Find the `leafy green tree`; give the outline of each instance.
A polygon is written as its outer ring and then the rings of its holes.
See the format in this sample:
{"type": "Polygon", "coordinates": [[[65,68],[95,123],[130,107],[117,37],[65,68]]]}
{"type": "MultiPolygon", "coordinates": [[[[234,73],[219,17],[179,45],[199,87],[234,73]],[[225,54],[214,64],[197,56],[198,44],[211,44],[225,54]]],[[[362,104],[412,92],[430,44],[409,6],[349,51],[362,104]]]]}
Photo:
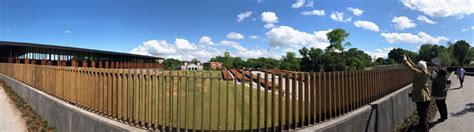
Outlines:
{"type": "Polygon", "coordinates": [[[349,46],[352,44],[348,42],[347,42],[343,44],[343,43],[345,40],[349,35],[349,33],[346,33],[344,29],[338,28],[335,29],[327,33],[326,35],[330,43],[330,44],[327,48],[329,51],[338,50],[342,52],[343,50],[344,52],[344,47],[349,46]]]}
{"type": "Polygon", "coordinates": [[[300,70],[305,71],[321,71],[320,58],[323,53],[323,50],[322,50],[318,48],[312,48],[308,50],[305,46],[304,48],[300,49],[299,52],[302,57],[300,64],[300,70]]]}
{"type": "Polygon", "coordinates": [[[379,65],[384,65],[385,63],[385,59],[381,57],[378,57],[375,61],[376,64],[379,65]]]}
{"type": "Polygon", "coordinates": [[[350,57],[347,62],[348,68],[345,69],[356,70],[363,70],[366,66],[368,64],[364,64],[367,62],[365,62],[360,59],[356,57],[350,57]]]}
{"type": "Polygon", "coordinates": [[[191,60],[191,63],[195,64],[199,61],[195,58],[191,60]]]}
{"type": "Polygon", "coordinates": [[[233,68],[241,68],[245,67],[245,62],[242,58],[238,57],[234,57],[236,58],[233,58],[233,68]]]}
{"type": "Polygon", "coordinates": [[[291,52],[287,52],[286,55],[281,58],[280,69],[287,70],[298,71],[300,68],[300,61],[297,57],[296,59],[295,53],[291,52]]]}
{"type": "Polygon", "coordinates": [[[462,65],[466,64],[470,61],[467,56],[469,51],[471,47],[469,43],[468,43],[464,40],[459,40],[454,44],[452,48],[453,52],[452,52],[455,58],[457,59],[458,63],[458,64],[462,65]]]}
{"type": "Polygon", "coordinates": [[[333,52],[327,52],[321,56],[321,63],[324,70],[325,71],[341,71],[345,70],[344,67],[345,69],[343,58],[339,53],[333,52]]]}
{"type": "MultiPolygon", "coordinates": [[[[359,59],[362,63],[364,67],[368,66],[371,62],[372,60],[371,56],[366,53],[363,51],[356,48],[353,48],[349,49],[346,53],[347,58],[355,57],[355,58],[359,59]]],[[[347,65],[350,67],[353,65],[347,65]]]]}
{"type": "Polygon", "coordinates": [[[402,56],[404,54],[408,55],[413,61],[417,61],[418,60],[417,55],[417,53],[415,52],[410,51],[399,48],[395,48],[391,50],[388,54],[388,59],[392,59],[393,61],[392,65],[394,63],[401,63],[403,61],[402,56]]]}
{"type": "Polygon", "coordinates": [[[340,52],[343,57],[342,62],[343,60],[343,66],[346,66],[346,61],[344,53],[344,47],[350,46],[352,44],[349,42],[343,43],[348,36],[349,38],[349,33],[347,33],[344,29],[338,28],[335,29],[327,33],[326,35],[330,43],[330,44],[327,48],[327,50],[328,52],[337,51],[335,50],[340,51],[340,52]]]}
{"type": "Polygon", "coordinates": [[[220,62],[224,63],[224,67],[227,68],[232,68],[233,66],[233,60],[234,60],[231,56],[229,52],[225,52],[224,55],[225,56],[217,56],[213,58],[209,59],[211,60],[209,61],[220,62]]]}
{"type": "Polygon", "coordinates": [[[177,60],[178,59],[168,58],[170,59],[165,59],[163,62],[165,66],[165,69],[168,70],[176,70],[178,66],[182,65],[181,64],[181,61],[177,60]]]}

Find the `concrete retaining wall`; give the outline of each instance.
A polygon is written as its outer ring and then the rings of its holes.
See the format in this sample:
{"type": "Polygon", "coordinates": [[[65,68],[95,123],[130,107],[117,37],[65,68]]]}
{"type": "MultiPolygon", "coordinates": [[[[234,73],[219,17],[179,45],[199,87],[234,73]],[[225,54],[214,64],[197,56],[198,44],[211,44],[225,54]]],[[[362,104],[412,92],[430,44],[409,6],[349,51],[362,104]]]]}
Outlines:
{"type": "Polygon", "coordinates": [[[311,127],[300,129],[297,131],[305,131],[328,132],[379,132],[392,131],[396,126],[400,124],[409,116],[414,112],[416,108],[416,104],[407,96],[411,91],[412,87],[413,86],[409,85],[382,98],[368,105],[340,117],[311,127]]]}
{"type": "Polygon", "coordinates": [[[55,128],[55,130],[61,132],[65,131],[70,132],[80,132],[85,131],[90,132],[97,131],[104,132],[135,131],[146,131],[146,130],[130,126],[111,119],[107,118],[101,116],[82,109],[67,103],[45,93],[16,80],[2,74],[0,74],[0,79],[3,80],[20,96],[41,116],[46,120],[47,120],[49,125],[55,128]]]}

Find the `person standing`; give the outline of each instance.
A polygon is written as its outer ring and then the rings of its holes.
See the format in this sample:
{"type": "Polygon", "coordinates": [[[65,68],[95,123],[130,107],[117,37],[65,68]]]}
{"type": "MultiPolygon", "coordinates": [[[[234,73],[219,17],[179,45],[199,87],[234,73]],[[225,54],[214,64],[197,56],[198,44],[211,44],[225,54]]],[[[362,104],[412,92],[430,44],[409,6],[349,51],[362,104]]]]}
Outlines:
{"type": "Polygon", "coordinates": [[[411,95],[413,103],[414,102],[416,102],[416,106],[419,118],[419,128],[424,132],[429,132],[429,123],[427,118],[428,114],[427,110],[429,106],[431,98],[430,94],[428,81],[431,75],[428,71],[427,66],[425,61],[419,61],[417,66],[405,55],[403,55],[404,64],[414,73],[413,87],[411,95]]]}
{"type": "Polygon", "coordinates": [[[465,74],[466,71],[464,69],[462,65],[461,66],[457,71],[457,75],[459,76],[457,76],[460,81],[460,88],[464,87],[463,86],[463,85],[465,74]]]}
{"type": "Polygon", "coordinates": [[[436,104],[441,118],[437,120],[439,121],[437,122],[442,122],[446,120],[447,118],[447,108],[446,104],[447,88],[447,71],[444,69],[438,69],[438,72],[435,72],[431,78],[432,82],[432,94],[431,92],[432,97],[436,100],[436,104]]]}

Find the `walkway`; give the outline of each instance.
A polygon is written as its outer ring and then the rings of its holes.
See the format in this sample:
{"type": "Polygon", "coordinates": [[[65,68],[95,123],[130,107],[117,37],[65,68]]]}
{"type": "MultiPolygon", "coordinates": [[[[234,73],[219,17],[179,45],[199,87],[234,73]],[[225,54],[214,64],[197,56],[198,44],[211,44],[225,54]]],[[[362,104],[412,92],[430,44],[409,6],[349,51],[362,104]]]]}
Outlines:
{"type": "MultiPolygon", "coordinates": [[[[470,76],[466,76],[464,83],[464,88],[459,88],[460,84],[456,76],[451,76],[452,84],[449,90],[446,102],[448,111],[448,119],[444,122],[439,123],[434,125],[431,130],[434,132],[445,132],[449,131],[456,132],[472,132],[474,124],[474,77],[470,76]]],[[[439,113],[437,113],[435,121],[440,118],[439,113]]]]}
{"type": "Polygon", "coordinates": [[[23,119],[22,120],[21,115],[20,113],[15,107],[12,103],[10,99],[9,99],[2,86],[0,86],[0,132],[23,132],[27,131],[27,129],[23,119]]]}

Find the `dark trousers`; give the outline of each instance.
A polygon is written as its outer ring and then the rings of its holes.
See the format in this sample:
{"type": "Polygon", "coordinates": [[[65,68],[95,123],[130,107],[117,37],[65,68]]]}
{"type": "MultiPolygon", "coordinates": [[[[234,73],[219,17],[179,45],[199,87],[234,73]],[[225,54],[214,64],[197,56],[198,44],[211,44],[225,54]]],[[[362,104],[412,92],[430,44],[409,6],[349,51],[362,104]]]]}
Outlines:
{"type": "Polygon", "coordinates": [[[416,102],[417,111],[419,119],[419,125],[420,129],[424,132],[428,132],[429,130],[429,124],[427,116],[428,116],[428,110],[427,112],[430,102],[428,101],[424,102],[416,102]]]}
{"type": "Polygon", "coordinates": [[[464,79],[461,79],[460,77],[459,81],[460,79],[460,84],[462,88],[463,86],[464,79]]]}
{"type": "Polygon", "coordinates": [[[440,115],[441,119],[447,119],[447,112],[446,99],[441,99],[443,100],[436,100],[436,104],[440,115]]]}

